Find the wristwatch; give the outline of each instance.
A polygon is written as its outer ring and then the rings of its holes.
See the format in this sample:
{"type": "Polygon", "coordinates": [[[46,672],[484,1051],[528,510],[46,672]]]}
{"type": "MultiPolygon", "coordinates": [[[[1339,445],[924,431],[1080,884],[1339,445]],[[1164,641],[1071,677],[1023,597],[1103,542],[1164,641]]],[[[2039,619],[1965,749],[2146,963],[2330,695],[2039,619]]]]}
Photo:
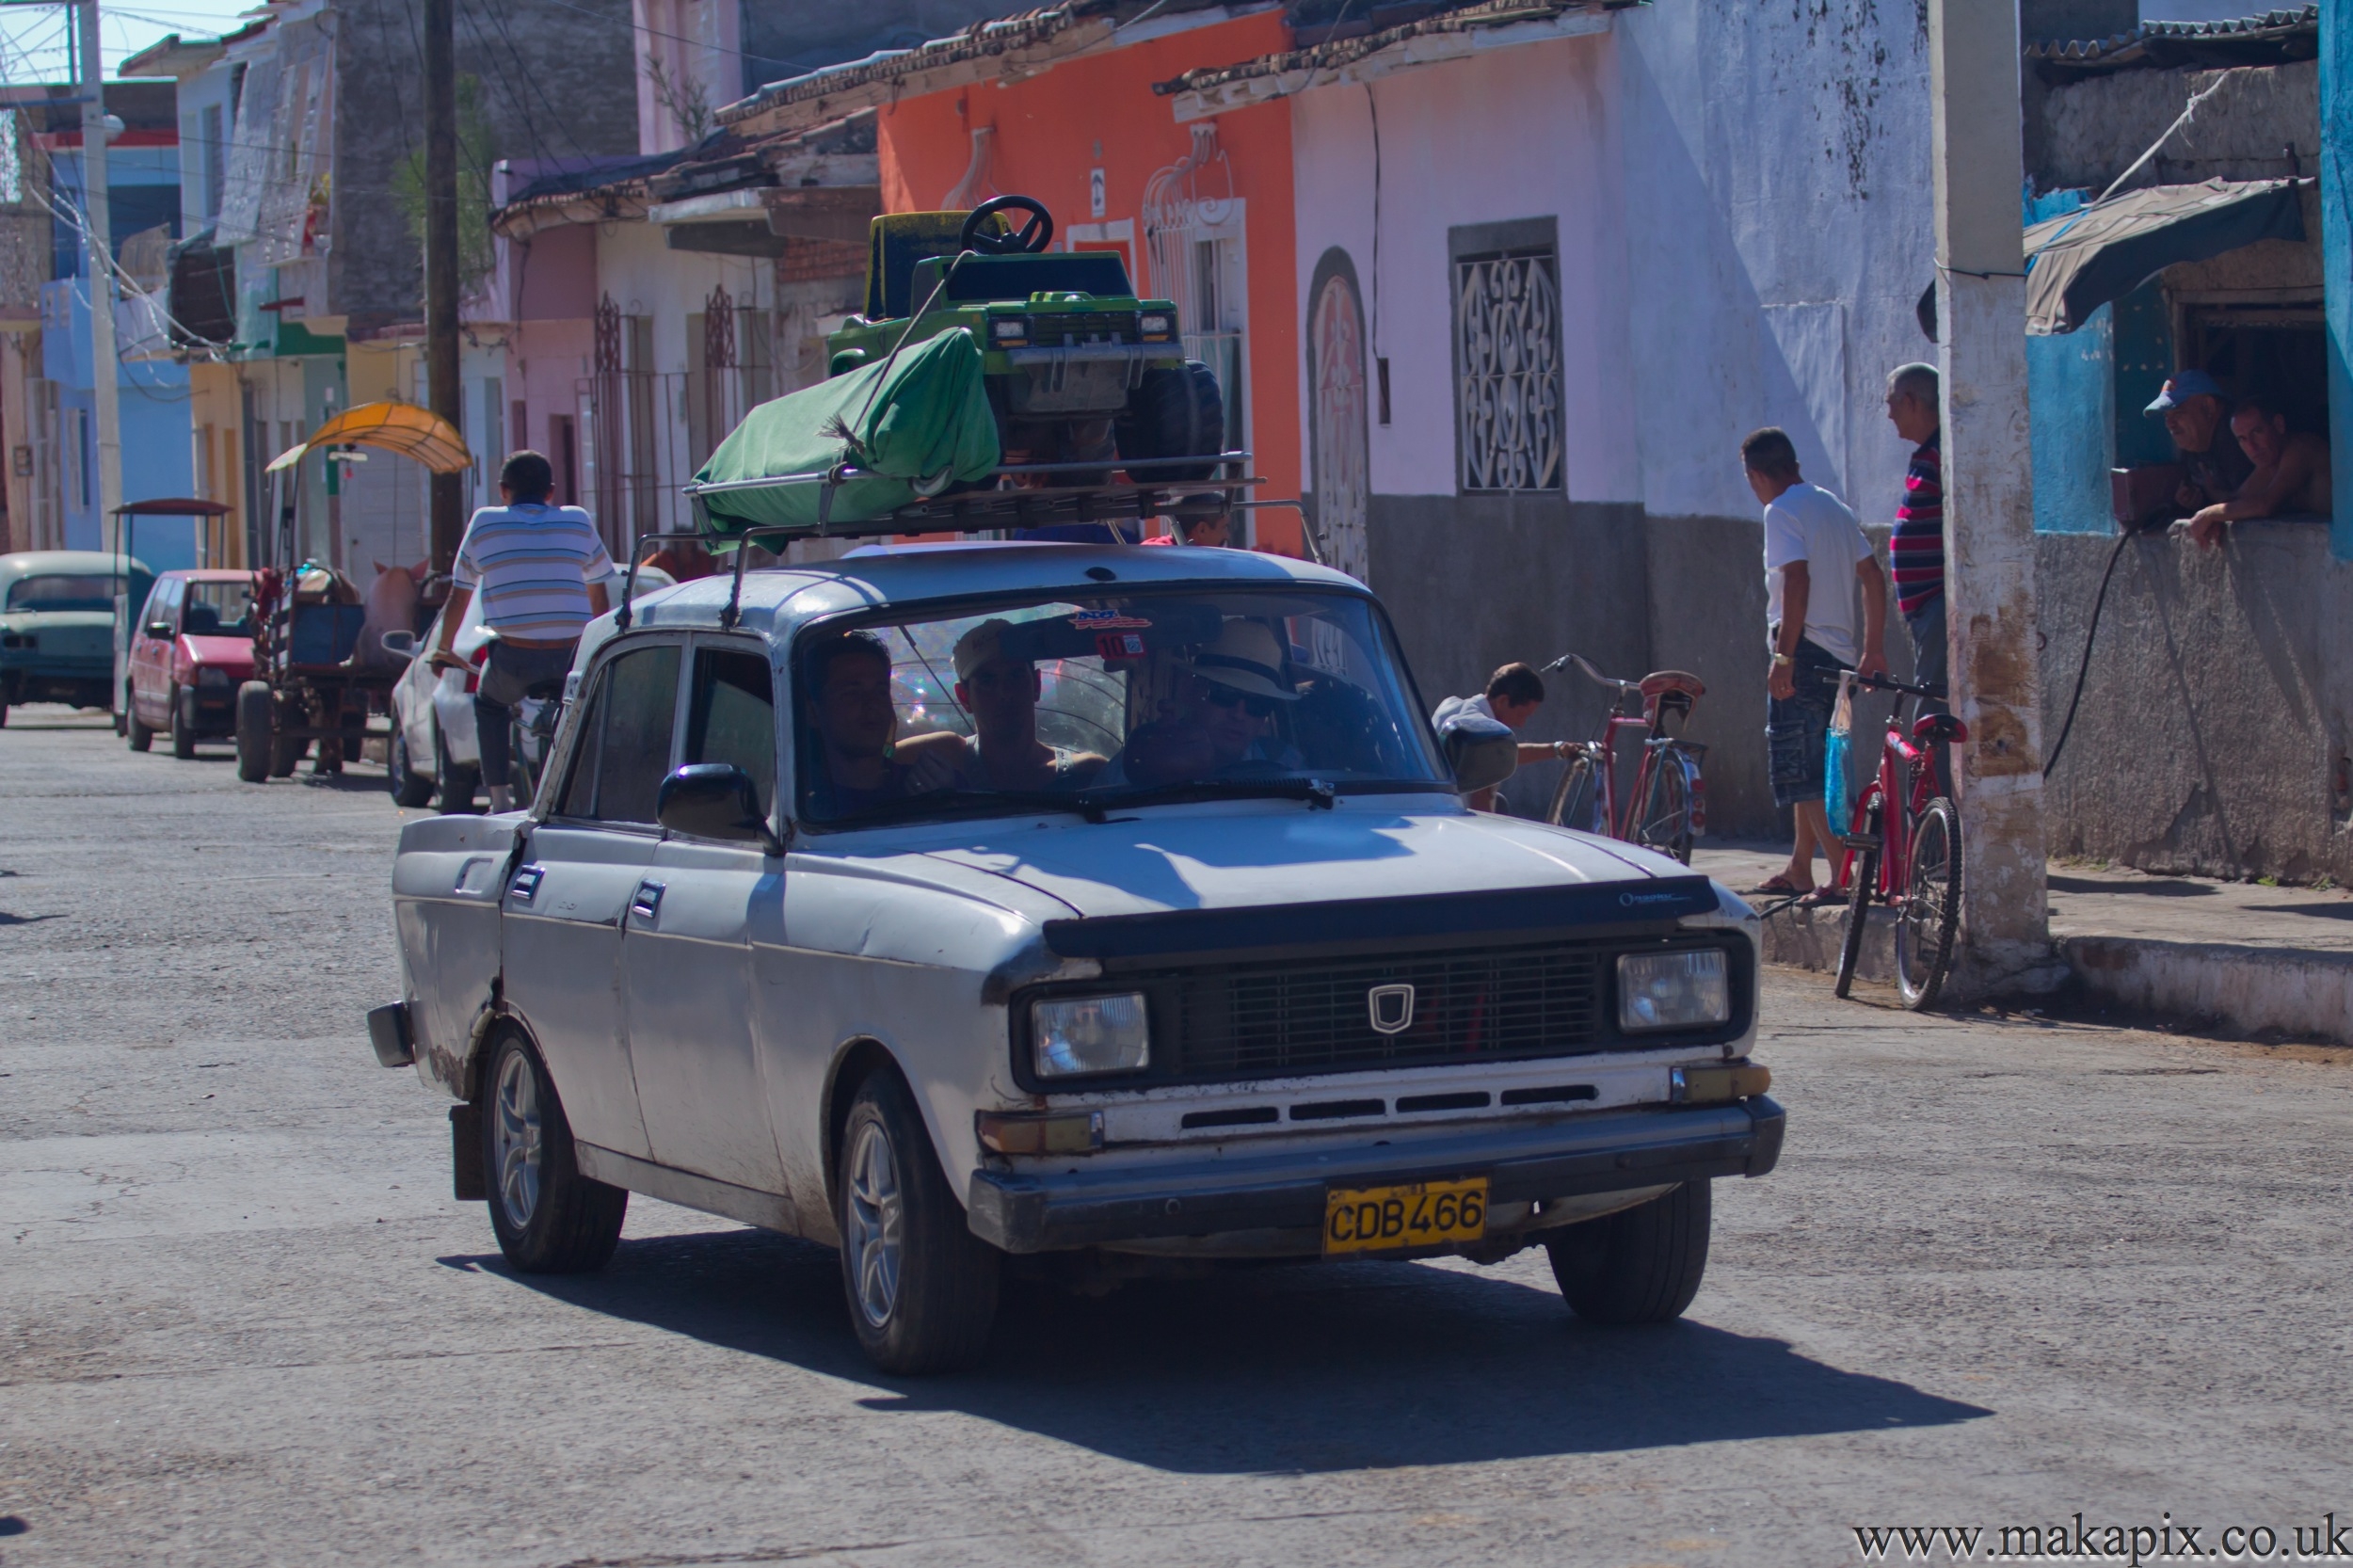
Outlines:
{"type": "Polygon", "coordinates": [[[1795,662],[1794,655],[1788,654],[1776,653],[1773,657],[1771,662],[1772,667],[1777,668],[1784,665],[1793,665],[1795,662]]]}

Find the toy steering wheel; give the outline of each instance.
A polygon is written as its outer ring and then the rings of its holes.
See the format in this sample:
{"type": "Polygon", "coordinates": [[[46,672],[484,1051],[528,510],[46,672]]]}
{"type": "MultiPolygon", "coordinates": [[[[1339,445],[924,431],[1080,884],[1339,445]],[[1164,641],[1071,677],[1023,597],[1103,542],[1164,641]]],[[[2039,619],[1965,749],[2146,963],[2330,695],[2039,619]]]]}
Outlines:
{"type": "Polygon", "coordinates": [[[1034,198],[1016,195],[996,197],[974,209],[964,222],[959,240],[960,248],[986,255],[1001,255],[1044,252],[1054,234],[1054,223],[1046,206],[1034,198]],[[987,220],[1005,211],[1021,211],[1032,215],[1029,222],[1010,232],[1001,232],[987,220]]]}

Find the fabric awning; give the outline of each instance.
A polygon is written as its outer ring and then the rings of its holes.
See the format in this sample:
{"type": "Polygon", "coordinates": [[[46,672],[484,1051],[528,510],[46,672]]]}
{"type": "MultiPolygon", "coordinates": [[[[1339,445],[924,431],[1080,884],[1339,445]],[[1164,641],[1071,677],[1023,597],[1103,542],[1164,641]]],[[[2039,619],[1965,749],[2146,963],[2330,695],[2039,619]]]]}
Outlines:
{"type": "Polygon", "coordinates": [[[2305,240],[2299,180],[2236,182],[2216,179],[2196,185],[2154,185],[2028,227],[2024,239],[2027,260],[2026,331],[2034,336],[2071,332],[2080,328],[2100,306],[2121,297],[2169,265],[2208,259],[2265,239],[2305,240]]]}
{"type": "Polygon", "coordinates": [[[289,449],[268,463],[266,472],[276,472],[296,465],[309,449],[348,446],[371,447],[411,457],[439,474],[464,472],[473,461],[461,435],[445,421],[420,406],[386,401],[356,406],[328,419],[304,441],[289,449]]]}

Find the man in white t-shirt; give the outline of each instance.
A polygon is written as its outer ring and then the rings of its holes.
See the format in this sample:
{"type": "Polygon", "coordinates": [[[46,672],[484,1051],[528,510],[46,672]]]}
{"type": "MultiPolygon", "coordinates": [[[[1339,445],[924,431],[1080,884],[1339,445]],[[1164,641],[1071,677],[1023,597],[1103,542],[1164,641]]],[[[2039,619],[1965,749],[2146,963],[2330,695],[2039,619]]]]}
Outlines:
{"type": "Polygon", "coordinates": [[[1834,864],[1833,840],[1824,807],[1826,742],[1839,669],[1852,667],[1866,675],[1885,671],[1886,576],[1853,513],[1833,494],[1802,479],[1794,448],[1785,430],[1770,426],[1752,434],[1741,445],[1744,472],[1753,492],[1763,504],[1770,669],[1768,734],[1771,784],[1776,804],[1793,810],[1795,840],[1789,865],[1752,891],[1763,894],[1805,894],[1817,901],[1829,895],[1814,882],[1813,860],[1817,848],[1834,864]],[[1860,613],[1847,580],[1849,570],[1861,588],[1860,613]]]}

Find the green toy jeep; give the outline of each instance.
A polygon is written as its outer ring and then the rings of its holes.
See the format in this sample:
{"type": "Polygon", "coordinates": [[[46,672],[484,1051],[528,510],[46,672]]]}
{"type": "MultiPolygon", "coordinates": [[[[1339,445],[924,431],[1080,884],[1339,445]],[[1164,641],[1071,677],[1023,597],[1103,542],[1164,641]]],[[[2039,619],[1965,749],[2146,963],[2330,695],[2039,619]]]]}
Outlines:
{"type": "MultiPolygon", "coordinates": [[[[829,375],[841,375],[956,327],[968,328],[983,351],[985,383],[1007,466],[1120,464],[1140,484],[1208,479],[1216,465],[1170,461],[1224,452],[1225,419],[1222,392],[1207,365],[1185,358],[1173,302],[1137,299],[1121,258],[1110,252],[1045,253],[1055,228],[1046,206],[1027,196],[1006,196],[966,212],[888,214],[872,224],[866,308],[829,338],[829,375]],[[1018,211],[1030,216],[1017,231],[1000,215],[1018,211]]],[[[1102,483],[1110,470],[1079,468],[1030,476],[1045,484],[1102,483]]]]}

